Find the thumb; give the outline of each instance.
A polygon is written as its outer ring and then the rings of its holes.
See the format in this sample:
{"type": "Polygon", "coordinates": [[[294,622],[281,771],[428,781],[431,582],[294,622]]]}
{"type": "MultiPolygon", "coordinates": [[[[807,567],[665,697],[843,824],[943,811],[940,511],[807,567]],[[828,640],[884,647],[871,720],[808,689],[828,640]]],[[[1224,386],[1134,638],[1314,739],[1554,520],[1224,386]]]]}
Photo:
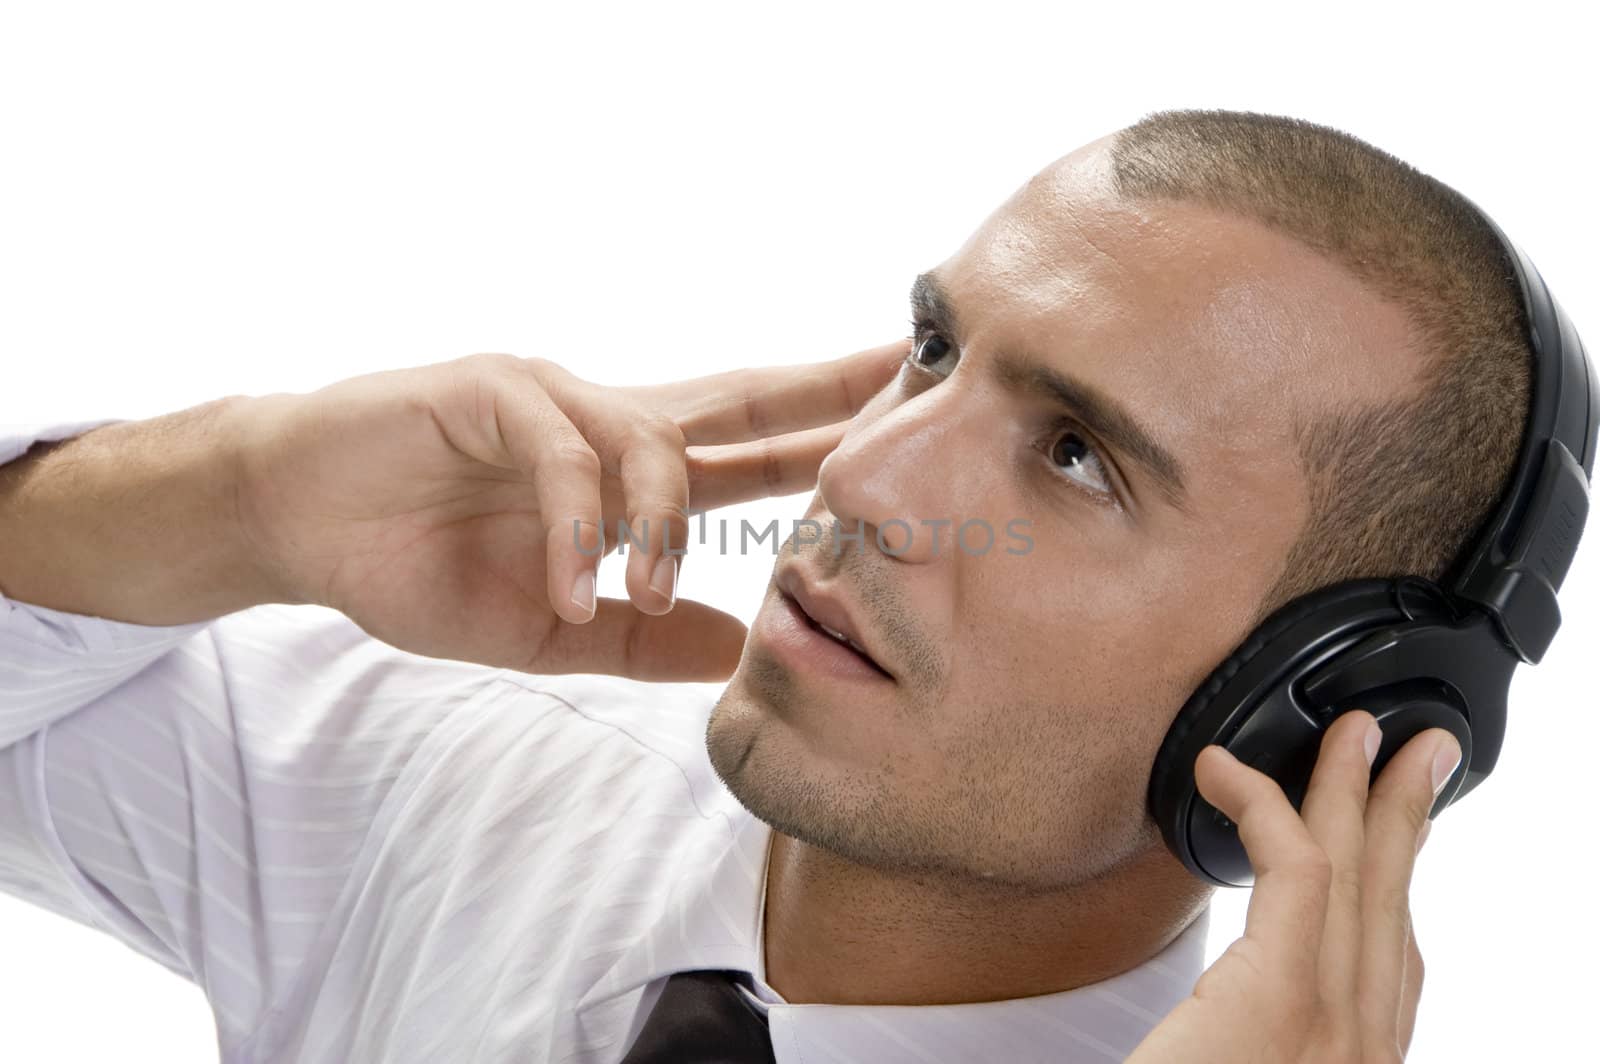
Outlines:
{"type": "Polygon", "coordinates": [[[544,673],[595,672],[648,681],[712,682],[729,678],[739,662],[747,634],[746,626],[736,617],[698,601],[679,599],[669,613],[654,615],[642,613],[629,600],[601,598],[593,618],[581,624],[558,621],[537,656],[525,671],[544,673]]]}

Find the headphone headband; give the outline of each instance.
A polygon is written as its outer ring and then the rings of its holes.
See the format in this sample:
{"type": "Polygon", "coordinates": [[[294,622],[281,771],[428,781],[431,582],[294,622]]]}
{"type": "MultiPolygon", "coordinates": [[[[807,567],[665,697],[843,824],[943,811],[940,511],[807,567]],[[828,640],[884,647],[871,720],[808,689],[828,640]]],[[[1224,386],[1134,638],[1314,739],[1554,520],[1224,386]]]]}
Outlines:
{"type": "Polygon", "coordinates": [[[1535,356],[1528,414],[1516,466],[1505,494],[1442,582],[1455,596],[1470,601],[1489,613],[1503,637],[1522,661],[1536,663],[1541,660],[1561,622],[1556,596],[1573,559],[1588,510],[1588,486],[1594,463],[1600,415],[1600,388],[1574,326],[1532,263],[1483,209],[1471,204],[1500,242],[1514,273],[1526,315],[1529,341],[1535,356]]]}

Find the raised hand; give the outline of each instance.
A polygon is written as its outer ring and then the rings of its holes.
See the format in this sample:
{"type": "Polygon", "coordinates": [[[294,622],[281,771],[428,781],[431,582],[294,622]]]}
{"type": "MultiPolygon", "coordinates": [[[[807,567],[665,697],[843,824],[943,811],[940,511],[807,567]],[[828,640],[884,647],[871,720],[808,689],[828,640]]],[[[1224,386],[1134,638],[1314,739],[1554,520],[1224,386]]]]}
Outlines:
{"type": "Polygon", "coordinates": [[[1402,1061],[1410,1044],[1422,985],[1423,962],[1412,930],[1408,894],[1414,861],[1424,839],[1434,796],[1460,760],[1459,746],[1449,732],[1434,727],[1412,738],[1392,757],[1368,790],[1376,723],[1366,711],[1352,709],[1335,720],[1323,737],[1317,763],[1299,814],[1273,779],[1241,763],[1219,745],[1206,746],[1194,764],[1200,794],[1237,824],[1255,875],[1244,933],[1199,977],[1192,995],[1169,1014],[1128,1057],[1130,1064],[1367,1064],[1402,1061]]]}
{"type": "Polygon", "coordinates": [[[820,463],[839,443],[849,419],[892,377],[907,348],[901,341],[819,363],[743,369],[662,385],[615,388],[585,381],[551,361],[490,354],[352,378],[308,394],[275,394],[251,399],[241,417],[236,502],[242,533],[285,601],[318,603],[341,610],[376,637],[413,652],[538,672],[609,672],[641,679],[726,679],[738,661],[746,632],[739,619],[697,602],[675,602],[676,570],[690,541],[686,513],[813,487],[820,463]],[[619,517],[631,528],[625,600],[594,599],[594,578],[601,556],[616,547],[619,517]]]}

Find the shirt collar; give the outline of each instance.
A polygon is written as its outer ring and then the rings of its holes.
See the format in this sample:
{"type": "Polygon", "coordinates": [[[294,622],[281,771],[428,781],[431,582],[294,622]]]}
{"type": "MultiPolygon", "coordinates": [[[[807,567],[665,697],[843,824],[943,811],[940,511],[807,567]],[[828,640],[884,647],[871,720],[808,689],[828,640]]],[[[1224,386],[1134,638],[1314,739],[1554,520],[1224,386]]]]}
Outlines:
{"type": "MultiPolygon", "coordinates": [[[[1133,969],[1102,981],[1058,993],[1002,1001],[930,1006],[870,1006],[774,1003],[767,1006],[769,1025],[780,1064],[803,1059],[808,1064],[862,1059],[864,1049],[879,1047],[894,1055],[946,1059],[1060,1060],[1070,1051],[1122,1061],[1157,1023],[1190,994],[1203,968],[1209,906],[1162,951],[1133,969]]],[[[709,833],[710,844],[671,885],[662,913],[647,933],[633,943],[578,1004],[579,1012],[681,970],[737,968],[764,984],[765,970],[761,939],[767,864],[772,828],[733,802],[716,815],[726,817],[730,831],[709,833]]]]}

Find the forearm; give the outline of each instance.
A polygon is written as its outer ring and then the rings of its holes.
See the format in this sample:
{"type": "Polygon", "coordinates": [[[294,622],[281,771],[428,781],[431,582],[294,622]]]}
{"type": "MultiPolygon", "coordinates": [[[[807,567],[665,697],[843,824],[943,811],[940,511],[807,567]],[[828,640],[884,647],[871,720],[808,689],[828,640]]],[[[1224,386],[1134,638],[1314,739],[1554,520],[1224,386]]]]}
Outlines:
{"type": "Polygon", "coordinates": [[[148,625],[172,625],[213,618],[260,603],[282,600],[245,543],[235,514],[236,460],[240,408],[252,400],[235,395],[152,419],[105,425],[60,443],[42,444],[0,468],[0,591],[12,599],[64,611],[148,625]]]}

